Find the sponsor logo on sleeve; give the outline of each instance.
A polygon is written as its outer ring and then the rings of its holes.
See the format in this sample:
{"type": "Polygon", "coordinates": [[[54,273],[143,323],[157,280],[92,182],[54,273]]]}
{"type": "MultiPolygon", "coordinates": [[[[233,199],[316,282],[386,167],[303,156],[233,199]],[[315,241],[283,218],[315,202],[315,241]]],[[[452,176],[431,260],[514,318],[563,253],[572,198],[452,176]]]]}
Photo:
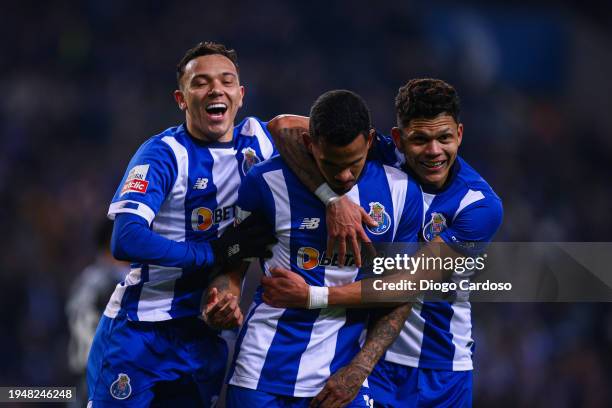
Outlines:
{"type": "Polygon", "coordinates": [[[130,192],[134,192],[144,194],[147,190],[149,182],[146,178],[149,168],[149,164],[144,165],[138,165],[132,168],[129,172],[121,191],[120,196],[130,192]]]}

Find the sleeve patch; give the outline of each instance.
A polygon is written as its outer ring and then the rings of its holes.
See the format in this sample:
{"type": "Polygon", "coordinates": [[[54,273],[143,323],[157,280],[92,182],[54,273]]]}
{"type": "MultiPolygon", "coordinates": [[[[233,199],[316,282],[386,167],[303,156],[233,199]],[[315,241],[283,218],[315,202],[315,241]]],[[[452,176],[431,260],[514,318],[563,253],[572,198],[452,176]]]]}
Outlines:
{"type": "Polygon", "coordinates": [[[146,179],[147,174],[149,169],[149,163],[144,165],[138,165],[134,167],[130,170],[125,182],[122,188],[120,195],[121,196],[129,192],[134,192],[143,194],[146,193],[149,183],[146,179]]]}

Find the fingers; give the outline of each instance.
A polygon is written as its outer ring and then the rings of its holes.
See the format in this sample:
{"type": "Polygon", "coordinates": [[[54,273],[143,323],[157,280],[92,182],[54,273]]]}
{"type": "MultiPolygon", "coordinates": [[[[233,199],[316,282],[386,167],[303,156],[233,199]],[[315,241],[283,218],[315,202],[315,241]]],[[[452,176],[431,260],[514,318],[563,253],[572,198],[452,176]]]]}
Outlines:
{"type": "Polygon", "coordinates": [[[309,403],[309,408],[316,408],[320,406],[325,399],[329,392],[327,385],[326,385],[320,393],[312,399],[310,405],[309,403]]]}
{"type": "Polygon", "coordinates": [[[360,243],[358,241],[356,236],[351,236],[350,239],[351,246],[353,251],[355,264],[358,268],[362,266],[361,257],[360,243]]]}
{"type": "Polygon", "coordinates": [[[216,304],[218,301],[218,293],[217,288],[213,287],[209,292],[208,298],[207,301],[207,306],[216,304]]]}
{"type": "Polygon", "coordinates": [[[338,241],[338,265],[340,266],[344,266],[345,259],[346,253],[346,239],[342,239],[338,241]]]}
{"type": "Polygon", "coordinates": [[[273,277],[286,277],[288,273],[292,273],[286,269],[279,267],[275,266],[275,267],[270,268],[270,272],[273,277]]]}
{"type": "Polygon", "coordinates": [[[329,235],[327,242],[327,246],[326,253],[329,254],[333,254],[334,250],[335,244],[336,239],[334,237],[330,236],[329,235]]]}
{"type": "Polygon", "coordinates": [[[361,207],[359,207],[360,209],[361,218],[362,222],[372,227],[374,227],[378,226],[378,223],[361,207]]]}

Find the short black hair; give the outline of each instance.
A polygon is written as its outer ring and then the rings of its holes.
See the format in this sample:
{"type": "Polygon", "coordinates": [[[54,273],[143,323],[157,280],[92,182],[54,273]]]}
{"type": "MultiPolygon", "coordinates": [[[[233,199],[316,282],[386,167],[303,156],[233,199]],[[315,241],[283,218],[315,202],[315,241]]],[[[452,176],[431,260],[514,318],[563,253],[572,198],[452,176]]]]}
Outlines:
{"type": "Polygon", "coordinates": [[[423,78],[419,79],[413,79],[399,89],[395,102],[398,127],[406,127],[412,119],[419,118],[431,119],[442,113],[452,116],[457,123],[459,122],[460,102],[458,95],[454,87],[442,80],[429,78],[423,78]]]}
{"type": "Polygon", "coordinates": [[[176,67],[176,74],[177,82],[180,88],[182,77],[185,71],[185,66],[192,60],[200,56],[213,55],[221,55],[230,59],[236,68],[237,73],[239,70],[237,60],[237,52],[233,49],[229,49],[223,44],[212,42],[200,42],[195,46],[188,50],[186,52],[176,67]]]}
{"type": "Polygon", "coordinates": [[[363,135],[367,138],[371,125],[370,112],[365,102],[360,96],[353,92],[346,90],[332,90],[323,94],[316,100],[311,109],[310,114],[310,135],[314,142],[320,141],[337,146],[344,146],[352,142],[359,135],[363,135]]]}

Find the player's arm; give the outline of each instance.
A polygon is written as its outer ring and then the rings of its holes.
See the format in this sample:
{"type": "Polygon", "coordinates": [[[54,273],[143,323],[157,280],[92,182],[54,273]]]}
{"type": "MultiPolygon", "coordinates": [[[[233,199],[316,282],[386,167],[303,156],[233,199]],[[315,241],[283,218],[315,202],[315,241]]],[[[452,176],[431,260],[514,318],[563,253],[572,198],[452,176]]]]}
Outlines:
{"type": "MultiPolygon", "coordinates": [[[[271,269],[271,277],[262,277],[262,285],[264,289],[263,301],[275,307],[309,308],[340,307],[350,308],[369,307],[396,306],[413,299],[421,293],[418,283],[422,278],[438,282],[448,279],[451,273],[434,269],[419,268],[415,271],[392,271],[384,276],[373,278],[368,278],[342,286],[325,287],[313,286],[308,285],[300,275],[283,268],[276,267],[271,269]],[[364,288],[370,293],[375,293],[374,287],[383,287],[391,283],[397,283],[404,281],[415,281],[417,290],[391,291],[385,291],[385,298],[369,302],[363,298],[364,288]]],[[[423,253],[425,257],[456,257],[463,256],[447,246],[441,238],[435,237],[432,244],[422,247],[418,254],[423,253]]]]}
{"type": "Polygon", "coordinates": [[[347,242],[352,249],[357,267],[361,266],[361,252],[359,241],[370,242],[362,226],[363,222],[371,226],[377,226],[376,222],[359,206],[350,201],[346,196],[338,196],[327,184],[315,162],[303,143],[303,135],[309,131],[309,117],[294,115],[280,115],[269,121],[267,127],[282,158],[296,175],[300,181],[326,205],[326,219],[328,234],[327,252],[332,254],[336,243],[338,244],[338,263],[343,266],[345,258],[347,242]]]}
{"type": "Polygon", "coordinates": [[[397,306],[392,309],[378,309],[372,315],[363,347],[348,365],[341,368],[328,379],[324,388],[312,401],[311,407],[343,407],[353,401],[362,385],[386,350],[395,340],[401,331],[411,310],[412,304],[408,303],[397,306]]]}
{"type": "Polygon", "coordinates": [[[111,250],[115,258],[131,262],[144,263],[173,267],[187,268],[194,267],[198,268],[215,266],[222,267],[227,264],[235,262],[240,259],[256,256],[264,252],[267,245],[274,241],[267,225],[262,223],[253,222],[236,227],[232,226],[228,227],[221,237],[207,242],[182,242],[171,240],[160,235],[150,229],[146,220],[135,214],[117,214],[115,221],[111,243],[111,250]],[[228,251],[228,248],[236,248],[240,250],[228,251]]]}

